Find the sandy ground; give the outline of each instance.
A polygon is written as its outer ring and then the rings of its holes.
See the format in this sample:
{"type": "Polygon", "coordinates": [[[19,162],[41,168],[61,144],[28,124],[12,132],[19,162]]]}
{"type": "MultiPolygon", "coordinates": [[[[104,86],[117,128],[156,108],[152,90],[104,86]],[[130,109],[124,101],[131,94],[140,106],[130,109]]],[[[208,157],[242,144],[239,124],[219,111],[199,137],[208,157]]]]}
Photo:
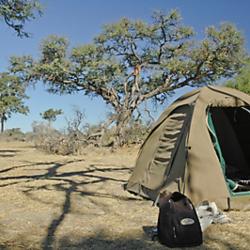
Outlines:
{"type": "MultiPolygon", "coordinates": [[[[150,240],[150,231],[156,224],[159,209],[152,207],[152,202],[143,200],[124,191],[122,186],[127,180],[131,173],[138,149],[131,148],[114,153],[93,150],[81,156],[60,156],[46,154],[37,150],[30,145],[18,142],[0,142],[0,249],[113,249],[168,249],[155,241],[150,240]]],[[[230,224],[218,225],[211,225],[204,235],[204,244],[194,249],[250,249],[250,212],[240,212],[234,211],[226,214],[234,221],[230,224]]]]}

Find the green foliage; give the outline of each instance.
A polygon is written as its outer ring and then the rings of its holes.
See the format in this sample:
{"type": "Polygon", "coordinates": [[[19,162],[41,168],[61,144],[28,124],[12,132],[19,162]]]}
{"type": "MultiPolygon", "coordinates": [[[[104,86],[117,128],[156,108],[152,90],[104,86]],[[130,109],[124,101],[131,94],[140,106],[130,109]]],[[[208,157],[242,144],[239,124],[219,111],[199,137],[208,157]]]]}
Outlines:
{"type": "Polygon", "coordinates": [[[66,39],[64,38],[53,35],[50,36],[42,42],[41,46],[42,50],[42,55],[41,62],[42,64],[46,64],[53,63],[53,61],[57,61],[62,62],[66,55],[66,51],[68,47],[68,43],[66,39]]]}
{"type": "Polygon", "coordinates": [[[42,13],[42,9],[40,4],[39,1],[35,0],[0,0],[0,16],[7,25],[12,28],[16,31],[18,36],[23,37],[28,37],[29,35],[30,34],[24,31],[24,26],[26,22],[31,20],[35,18],[37,12],[40,16],[42,13]]]}
{"type": "Polygon", "coordinates": [[[250,94],[250,59],[248,59],[245,64],[244,67],[242,67],[238,75],[233,79],[226,82],[226,86],[233,88],[235,88],[248,94],[250,94]]]}
{"type": "Polygon", "coordinates": [[[48,122],[50,123],[56,121],[57,116],[63,114],[63,111],[60,109],[53,109],[51,108],[47,110],[40,114],[44,120],[50,121],[48,122]]]}
{"type": "Polygon", "coordinates": [[[12,114],[15,113],[27,114],[29,111],[28,107],[24,104],[24,99],[28,98],[26,94],[25,93],[25,87],[22,83],[18,77],[11,75],[8,73],[1,73],[0,76],[0,111],[1,129],[2,133],[3,131],[3,125],[6,120],[11,117],[12,114]]]}
{"type": "MultiPolygon", "coordinates": [[[[63,37],[51,36],[41,44],[41,58],[32,62],[33,66],[28,70],[23,66],[22,74],[29,80],[42,80],[51,92],[60,94],[81,91],[88,96],[99,96],[115,110],[114,122],[117,126],[117,139],[125,136],[124,131],[132,117],[134,111],[140,112],[138,108],[145,100],[153,100],[157,103],[165,101],[175,90],[184,86],[191,86],[196,87],[213,83],[221,78],[232,77],[240,68],[244,57],[243,38],[239,31],[232,25],[227,23],[223,24],[218,28],[210,27],[206,30],[206,37],[201,41],[195,41],[193,28],[182,25],[180,14],[174,10],[167,14],[158,12],[153,15],[151,24],[140,20],[132,21],[124,18],[113,24],[105,25],[101,33],[94,39],[92,43],[79,46],[68,52],[68,41],[63,37]]],[[[15,65],[11,68],[16,74],[20,74],[15,65]]]]}

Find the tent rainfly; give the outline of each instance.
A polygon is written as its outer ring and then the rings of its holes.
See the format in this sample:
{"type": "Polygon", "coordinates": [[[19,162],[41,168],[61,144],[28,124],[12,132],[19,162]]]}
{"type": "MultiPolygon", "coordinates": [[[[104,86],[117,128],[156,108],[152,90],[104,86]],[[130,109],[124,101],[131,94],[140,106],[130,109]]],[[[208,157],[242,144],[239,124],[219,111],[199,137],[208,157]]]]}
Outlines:
{"type": "Polygon", "coordinates": [[[196,204],[204,200],[215,201],[220,208],[225,209],[233,208],[241,209],[250,203],[250,96],[237,90],[224,87],[207,86],[184,95],[178,99],[170,106],[165,110],[157,121],[140,149],[134,170],[125,188],[130,192],[155,201],[160,193],[164,191],[174,191],[179,190],[184,192],[196,204]]]}

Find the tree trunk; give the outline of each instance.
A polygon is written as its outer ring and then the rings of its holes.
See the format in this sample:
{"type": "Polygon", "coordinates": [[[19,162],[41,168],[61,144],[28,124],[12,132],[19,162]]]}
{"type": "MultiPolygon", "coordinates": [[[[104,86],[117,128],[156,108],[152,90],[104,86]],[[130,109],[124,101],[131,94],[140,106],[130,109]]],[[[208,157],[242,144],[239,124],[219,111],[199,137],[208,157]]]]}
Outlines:
{"type": "Polygon", "coordinates": [[[118,115],[116,123],[115,141],[114,143],[116,147],[120,147],[126,144],[127,143],[126,128],[128,128],[128,125],[131,119],[131,118],[133,111],[131,110],[125,110],[127,111],[118,112],[117,111],[118,115]]]}
{"type": "Polygon", "coordinates": [[[3,116],[1,116],[1,133],[5,132],[4,131],[4,127],[5,117],[3,116]]]}

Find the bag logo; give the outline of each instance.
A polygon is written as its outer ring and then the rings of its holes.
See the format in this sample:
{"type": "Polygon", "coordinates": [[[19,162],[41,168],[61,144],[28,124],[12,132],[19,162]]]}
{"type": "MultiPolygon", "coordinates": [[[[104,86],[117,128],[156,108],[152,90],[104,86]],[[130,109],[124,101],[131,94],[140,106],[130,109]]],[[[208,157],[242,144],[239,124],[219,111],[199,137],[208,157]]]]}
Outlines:
{"type": "Polygon", "coordinates": [[[193,219],[189,218],[185,218],[181,220],[180,223],[185,226],[187,225],[191,225],[195,223],[195,221],[193,219]]]}

